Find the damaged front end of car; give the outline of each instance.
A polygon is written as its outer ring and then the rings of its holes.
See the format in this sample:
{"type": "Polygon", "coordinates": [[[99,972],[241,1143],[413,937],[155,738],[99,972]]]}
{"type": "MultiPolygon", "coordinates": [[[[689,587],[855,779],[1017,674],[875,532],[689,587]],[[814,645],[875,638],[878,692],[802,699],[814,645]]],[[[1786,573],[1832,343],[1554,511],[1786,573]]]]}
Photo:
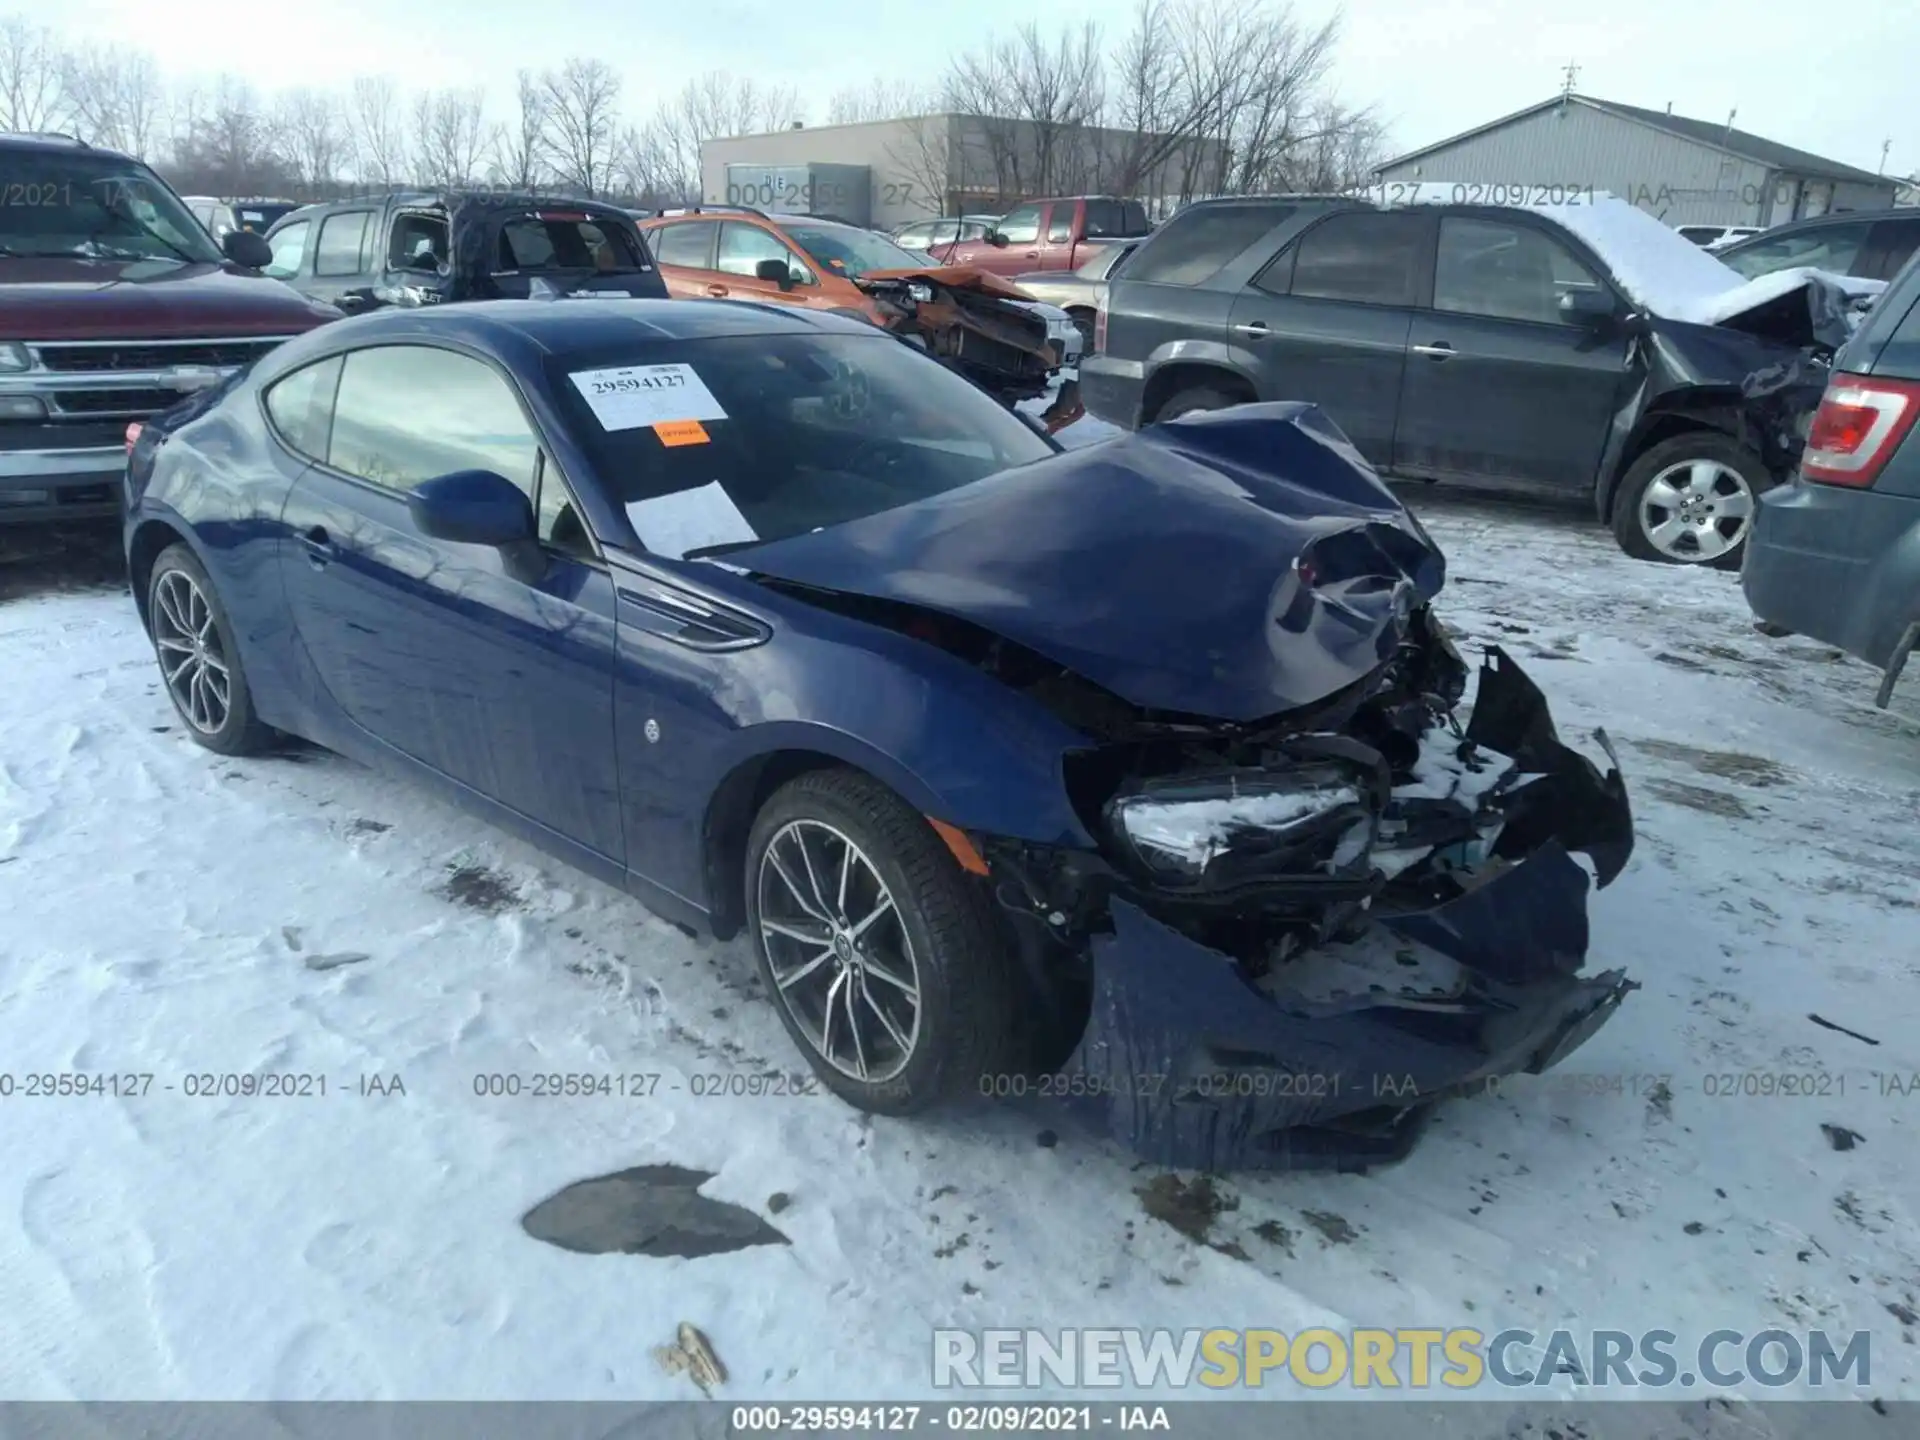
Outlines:
{"type": "Polygon", "coordinates": [[[1606,772],[1560,740],[1542,694],[1503,650],[1489,649],[1463,723],[1470,671],[1431,608],[1445,580],[1441,552],[1334,425],[1310,406],[1251,405],[1159,425],[880,514],[735,554],[760,584],[935,646],[1040,706],[1078,739],[1055,762],[1079,835],[967,833],[1032,985],[1035,1033],[1051,1037],[1049,1093],[1067,1096],[1154,1162],[1192,1169],[1366,1167],[1403,1155],[1433,1105],[1505,1075],[1544,1071],[1587,1040],[1636,985],[1617,969],[1586,975],[1588,889],[1619,876],[1633,849],[1632,813],[1617,761],[1606,772]]]}
{"type": "Polygon", "coordinates": [[[1631,812],[1617,762],[1605,773],[1559,740],[1542,694],[1504,652],[1490,648],[1467,725],[1455,718],[1466,669],[1428,609],[1412,615],[1400,653],[1378,676],[1317,714],[1210,734],[1145,735],[1085,754],[1071,779],[1098,795],[1102,854],[1002,843],[985,850],[1027,954],[1083,975],[1084,1030],[1056,1085],[1151,1161],[1194,1169],[1362,1169],[1402,1157],[1436,1102],[1559,1063],[1603,1024],[1636,984],[1618,969],[1586,976],[1588,872],[1571,857],[1585,853],[1602,887],[1618,876],[1633,848],[1631,812]]]}
{"type": "MultiPolygon", "coordinates": [[[[881,326],[916,344],[1009,407],[1047,394],[1066,356],[1062,340],[1050,333],[1047,320],[1033,310],[1025,294],[996,275],[967,269],[869,272],[856,282],[872,302],[881,326]]],[[[1061,387],[1075,393],[1058,398],[1043,421],[1051,433],[1079,416],[1076,382],[1061,387]]]]}

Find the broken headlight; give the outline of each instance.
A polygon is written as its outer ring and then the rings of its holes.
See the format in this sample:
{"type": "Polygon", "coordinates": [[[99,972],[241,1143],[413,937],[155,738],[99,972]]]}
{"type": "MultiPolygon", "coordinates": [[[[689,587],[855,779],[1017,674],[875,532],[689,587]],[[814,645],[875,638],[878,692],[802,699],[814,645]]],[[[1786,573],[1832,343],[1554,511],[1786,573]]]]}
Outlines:
{"type": "Polygon", "coordinates": [[[1216,888],[1290,876],[1323,877],[1345,869],[1370,850],[1376,817],[1364,800],[1362,786],[1347,768],[1330,763],[1282,771],[1252,771],[1155,781],[1115,798],[1108,807],[1111,826],[1137,862],[1157,881],[1181,888],[1216,888]]]}

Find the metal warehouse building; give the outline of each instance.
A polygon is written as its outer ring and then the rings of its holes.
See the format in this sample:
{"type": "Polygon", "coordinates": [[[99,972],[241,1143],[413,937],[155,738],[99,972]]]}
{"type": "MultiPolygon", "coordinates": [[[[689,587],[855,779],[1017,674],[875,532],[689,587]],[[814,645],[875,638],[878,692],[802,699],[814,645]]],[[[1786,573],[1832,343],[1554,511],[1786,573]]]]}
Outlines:
{"type": "Polygon", "coordinates": [[[964,213],[1001,214],[1024,200],[1049,195],[1127,193],[1133,198],[1190,193],[1192,178],[1220,156],[1218,141],[1197,141],[1175,147],[1175,153],[1152,173],[1126,181],[1128,155],[1147,148],[1133,132],[1084,126],[1042,128],[1029,121],[971,114],[944,113],[882,121],[811,127],[710,140],[701,145],[702,197],[709,204],[748,204],[768,209],[835,215],[857,224],[888,228],[918,219],[964,213]]]}
{"type": "Polygon", "coordinates": [[[1629,200],[1671,224],[1700,223],[1767,225],[1828,212],[1881,209],[1894,205],[1899,179],[1823,158],[1732,127],[1569,93],[1394,159],[1374,171],[1377,180],[1595,188],[1629,200]]]}

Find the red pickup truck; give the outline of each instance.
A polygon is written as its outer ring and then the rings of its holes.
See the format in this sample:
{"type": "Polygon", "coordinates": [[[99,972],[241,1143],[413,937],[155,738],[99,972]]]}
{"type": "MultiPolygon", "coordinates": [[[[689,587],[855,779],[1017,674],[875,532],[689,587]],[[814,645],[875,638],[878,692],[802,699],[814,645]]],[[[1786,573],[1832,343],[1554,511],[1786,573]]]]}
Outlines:
{"type": "Polygon", "coordinates": [[[315,303],[254,269],[272,258],[265,239],[242,229],[216,241],[157,175],[133,158],[62,136],[0,134],[0,524],[114,515],[120,510],[126,427],[219,380],[287,338],[340,316],[336,307],[315,303]]]}
{"type": "Polygon", "coordinates": [[[1148,235],[1152,227],[1140,202],[1101,196],[1047,198],[1031,201],[1002,216],[987,236],[930,247],[929,253],[945,263],[972,267],[1006,275],[1040,271],[1075,271],[1107,245],[1148,235]]]}

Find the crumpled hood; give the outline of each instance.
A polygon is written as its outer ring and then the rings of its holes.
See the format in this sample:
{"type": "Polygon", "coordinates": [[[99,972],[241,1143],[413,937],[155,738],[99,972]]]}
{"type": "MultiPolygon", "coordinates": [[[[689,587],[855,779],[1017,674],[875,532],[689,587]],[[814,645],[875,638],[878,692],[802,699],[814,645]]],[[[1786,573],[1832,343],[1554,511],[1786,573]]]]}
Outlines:
{"type": "Polygon", "coordinates": [[[924,280],[958,290],[977,292],[1013,300],[1031,300],[1030,296],[1007,278],[985,270],[972,267],[935,265],[927,267],[867,271],[853,282],[864,290],[874,283],[897,282],[924,280]]]}
{"type": "Polygon", "coordinates": [[[1139,707],[1237,722],[1264,718],[1316,702],[1372,671],[1398,645],[1410,610],[1434,596],[1444,581],[1444,561],[1428,537],[1332,422],[1313,406],[1287,402],[1193,415],[999,474],[942,495],[823,530],[732,552],[728,564],[803,586],[908,604],[962,618],[1037,652],[1139,707]]]}

